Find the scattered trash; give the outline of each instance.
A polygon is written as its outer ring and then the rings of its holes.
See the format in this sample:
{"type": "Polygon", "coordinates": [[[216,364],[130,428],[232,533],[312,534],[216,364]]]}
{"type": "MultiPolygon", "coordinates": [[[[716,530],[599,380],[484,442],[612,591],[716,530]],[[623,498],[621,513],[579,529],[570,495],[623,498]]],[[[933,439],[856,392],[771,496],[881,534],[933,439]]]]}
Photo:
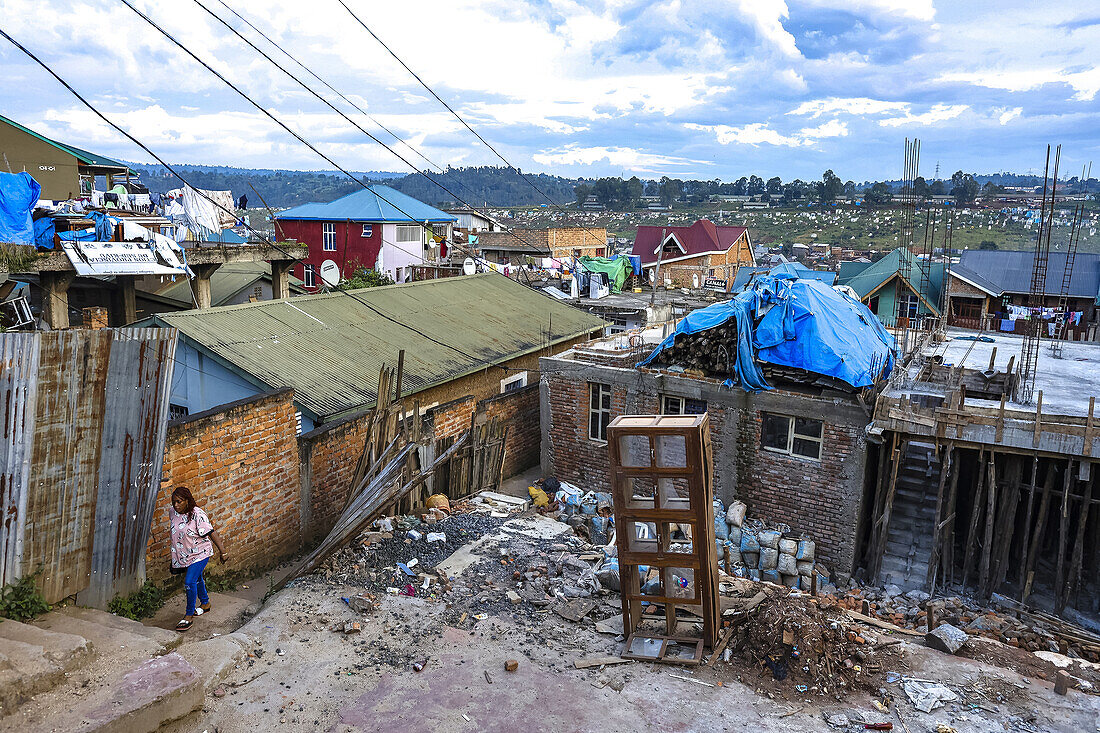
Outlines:
{"type": "Polygon", "coordinates": [[[399,595],[410,597],[416,597],[416,592],[415,587],[410,583],[403,588],[399,591],[399,595]]]}
{"type": "Polygon", "coordinates": [[[451,510],[449,499],[445,494],[433,494],[426,499],[425,506],[429,509],[437,509],[450,514],[451,510]]]}
{"type": "Polygon", "coordinates": [[[957,695],[944,685],[933,682],[928,682],[906,678],[902,686],[911,704],[920,711],[928,713],[947,702],[952,702],[958,699],[957,695]]]}
{"type": "Polygon", "coordinates": [[[866,730],[891,731],[894,725],[890,722],[879,722],[877,723],[864,723],[863,728],[866,730]]]}
{"type": "Polygon", "coordinates": [[[414,541],[419,541],[423,536],[422,532],[412,529],[411,529],[406,532],[406,537],[414,541]]]}
{"type": "Polygon", "coordinates": [[[355,621],[345,623],[343,630],[344,634],[357,634],[361,632],[362,628],[360,623],[355,621]]]}
{"type": "Polygon", "coordinates": [[[840,728],[847,728],[852,723],[845,713],[824,713],[823,715],[827,724],[833,727],[840,728]]]}
{"type": "Polygon", "coordinates": [[[407,567],[411,568],[416,567],[416,566],[419,562],[417,558],[413,558],[406,563],[407,567]]]}
{"type": "Polygon", "coordinates": [[[414,662],[412,666],[415,672],[421,672],[425,667],[427,663],[427,659],[419,662],[414,662]]]}
{"type": "Polygon", "coordinates": [[[446,543],[447,539],[445,532],[429,532],[426,536],[427,543],[440,542],[446,543]]]}
{"type": "Polygon", "coordinates": [[[957,729],[951,726],[944,723],[938,723],[935,729],[935,733],[958,733],[957,729]]]}
{"type": "Polygon", "coordinates": [[[408,576],[413,577],[417,574],[409,568],[408,564],[403,563],[397,563],[397,567],[404,573],[408,576]]]}
{"type": "Polygon", "coordinates": [[[483,620],[489,617],[488,616],[488,615],[484,613],[478,613],[480,614],[476,614],[472,617],[476,620],[483,620]]]}
{"type": "Polygon", "coordinates": [[[699,685],[713,688],[716,685],[699,680],[688,677],[670,673],[669,675],[670,677],[689,682],[699,685]]]}
{"type": "Polygon", "coordinates": [[[483,670],[483,672],[485,679],[488,684],[492,684],[492,680],[487,670],[483,670]]]}

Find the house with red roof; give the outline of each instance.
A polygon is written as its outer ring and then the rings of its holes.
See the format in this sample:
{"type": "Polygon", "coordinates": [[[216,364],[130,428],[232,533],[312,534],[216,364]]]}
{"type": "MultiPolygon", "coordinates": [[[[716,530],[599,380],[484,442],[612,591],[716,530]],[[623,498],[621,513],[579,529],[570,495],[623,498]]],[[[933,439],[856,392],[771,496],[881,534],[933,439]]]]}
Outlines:
{"type": "Polygon", "coordinates": [[[718,226],[708,220],[699,220],[689,226],[639,226],[631,254],[641,256],[642,266],[652,281],[660,259],[660,281],[679,287],[699,288],[707,277],[727,280],[727,289],[734,280],[738,266],[756,266],[746,227],[718,226]]]}

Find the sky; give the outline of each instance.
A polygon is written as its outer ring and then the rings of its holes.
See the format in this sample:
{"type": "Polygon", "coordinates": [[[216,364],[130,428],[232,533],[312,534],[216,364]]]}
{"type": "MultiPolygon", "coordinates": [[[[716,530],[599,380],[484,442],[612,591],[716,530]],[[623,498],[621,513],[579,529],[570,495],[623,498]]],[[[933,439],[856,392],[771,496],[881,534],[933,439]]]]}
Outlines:
{"type": "MultiPolygon", "coordinates": [[[[906,137],[921,139],[921,175],[949,177],[952,171],[1042,173],[1047,143],[1063,145],[1062,167],[1072,175],[1100,154],[1100,5],[1093,1],[775,0],[483,0],[407,0],[400,2],[345,0],[351,9],[509,162],[522,169],[580,177],[613,175],[734,180],[745,174],[819,180],[825,168],[854,181],[900,178],[906,137]]],[[[201,1],[419,168],[431,166],[310,77],[231,14],[234,9],[437,166],[498,165],[502,162],[438,102],[335,0],[129,0],[264,107],[346,169],[410,172],[411,168],[317,100],[201,9],[201,1]]],[[[306,170],[331,167],[152,28],[120,0],[0,0],[0,27],[32,51],[109,117],[170,162],[306,170]]],[[[46,135],[114,158],[151,163],[150,157],[107,126],[20,51],[0,37],[0,113],[46,135]]]]}

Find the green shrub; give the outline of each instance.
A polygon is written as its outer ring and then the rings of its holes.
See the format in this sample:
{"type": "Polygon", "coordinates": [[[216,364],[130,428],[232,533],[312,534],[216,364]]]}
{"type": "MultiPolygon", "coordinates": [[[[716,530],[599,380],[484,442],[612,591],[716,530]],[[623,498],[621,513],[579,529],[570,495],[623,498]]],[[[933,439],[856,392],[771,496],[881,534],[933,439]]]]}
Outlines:
{"type": "Polygon", "coordinates": [[[204,577],[204,582],[208,591],[212,593],[223,593],[237,590],[237,577],[233,573],[219,576],[204,577]]]}
{"type": "Polygon", "coordinates": [[[114,614],[136,620],[147,618],[155,614],[165,603],[165,595],[162,588],[147,580],[141,588],[126,596],[116,595],[109,603],[108,610],[114,614]]]}
{"type": "Polygon", "coordinates": [[[50,610],[50,606],[38,590],[35,581],[41,570],[25,575],[14,583],[3,586],[0,590],[0,617],[21,621],[29,620],[50,610]]]}

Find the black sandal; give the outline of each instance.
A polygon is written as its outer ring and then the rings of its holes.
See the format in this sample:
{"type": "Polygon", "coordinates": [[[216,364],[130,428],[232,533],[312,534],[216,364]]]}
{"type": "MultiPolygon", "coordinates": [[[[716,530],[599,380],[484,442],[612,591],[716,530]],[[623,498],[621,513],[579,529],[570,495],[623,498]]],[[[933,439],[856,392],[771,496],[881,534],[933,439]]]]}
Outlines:
{"type": "Polygon", "coordinates": [[[181,619],[177,624],[175,628],[176,631],[183,632],[189,629],[194,623],[185,619],[181,619]]]}

